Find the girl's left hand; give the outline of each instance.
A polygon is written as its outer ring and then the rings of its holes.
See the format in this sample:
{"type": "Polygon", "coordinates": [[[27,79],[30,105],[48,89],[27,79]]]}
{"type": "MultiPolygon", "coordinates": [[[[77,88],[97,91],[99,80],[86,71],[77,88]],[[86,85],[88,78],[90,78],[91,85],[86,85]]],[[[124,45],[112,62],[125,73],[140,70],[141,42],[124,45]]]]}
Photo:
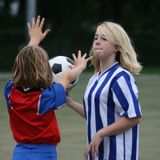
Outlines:
{"type": "Polygon", "coordinates": [[[92,160],[95,160],[95,155],[99,156],[97,155],[99,155],[99,146],[103,139],[103,138],[100,133],[101,132],[97,132],[93,138],[91,142],[87,148],[84,155],[85,156],[85,160],[89,159],[88,158],[88,156],[91,152],[92,160]]]}
{"type": "Polygon", "coordinates": [[[38,16],[36,20],[36,22],[34,18],[32,19],[32,23],[30,24],[31,23],[27,23],[28,27],[28,31],[30,39],[30,41],[28,45],[39,45],[39,44],[47,35],[50,30],[48,29],[43,32],[43,30],[42,32],[44,26],[45,18],[40,19],[42,18],[39,16],[38,16]]]}

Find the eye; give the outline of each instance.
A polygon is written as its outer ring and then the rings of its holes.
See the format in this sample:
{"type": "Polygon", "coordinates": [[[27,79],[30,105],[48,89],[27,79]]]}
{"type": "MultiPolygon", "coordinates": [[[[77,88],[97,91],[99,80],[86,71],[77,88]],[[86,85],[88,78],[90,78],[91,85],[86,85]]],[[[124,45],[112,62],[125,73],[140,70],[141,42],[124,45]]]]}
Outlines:
{"type": "Polygon", "coordinates": [[[105,36],[102,36],[101,39],[105,41],[109,41],[108,40],[105,36]]]}
{"type": "Polygon", "coordinates": [[[98,36],[96,36],[95,35],[94,40],[97,40],[98,38],[98,36]]]}

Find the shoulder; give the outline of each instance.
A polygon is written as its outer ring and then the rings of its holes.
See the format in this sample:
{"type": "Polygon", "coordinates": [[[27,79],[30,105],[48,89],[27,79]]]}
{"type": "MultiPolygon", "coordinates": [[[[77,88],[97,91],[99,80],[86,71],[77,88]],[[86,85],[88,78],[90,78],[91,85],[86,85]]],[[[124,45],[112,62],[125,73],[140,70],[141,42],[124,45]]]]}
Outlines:
{"type": "Polygon", "coordinates": [[[110,86],[113,89],[117,89],[117,87],[119,87],[123,89],[121,90],[126,90],[126,88],[130,88],[128,89],[133,90],[137,93],[138,93],[138,90],[136,82],[132,74],[128,71],[121,67],[119,67],[116,71],[113,78],[112,78],[110,86]]]}
{"type": "Polygon", "coordinates": [[[41,100],[43,98],[47,98],[47,99],[51,98],[56,99],[59,97],[59,98],[63,98],[66,97],[66,92],[62,84],[60,83],[53,83],[50,87],[43,89],[41,95],[41,100]]]}
{"type": "Polygon", "coordinates": [[[128,71],[121,67],[119,67],[116,72],[116,73],[113,78],[111,82],[111,86],[110,84],[111,89],[116,90],[118,89],[116,88],[121,88],[123,91],[124,92],[128,90],[132,90],[133,91],[137,94],[138,94],[138,90],[136,82],[132,74],[128,71]]]}
{"type": "Polygon", "coordinates": [[[7,81],[7,82],[5,86],[4,91],[5,98],[7,95],[8,95],[13,86],[13,84],[11,80],[7,81]]]}
{"type": "Polygon", "coordinates": [[[57,109],[63,105],[65,102],[66,104],[66,93],[62,84],[58,83],[53,83],[50,87],[43,89],[40,97],[39,104],[39,110],[38,112],[42,114],[43,113],[49,112],[48,111],[53,109],[57,109]]]}
{"type": "Polygon", "coordinates": [[[124,81],[124,80],[128,82],[130,81],[135,82],[135,80],[133,76],[130,72],[125,69],[121,67],[119,67],[115,72],[113,76],[112,83],[111,81],[112,84],[116,82],[117,81],[124,81]]]}
{"type": "Polygon", "coordinates": [[[4,89],[4,96],[6,100],[8,108],[9,107],[11,107],[9,99],[10,94],[12,87],[13,89],[13,84],[11,80],[9,80],[6,84],[5,88],[4,89]]]}
{"type": "Polygon", "coordinates": [[[6,87],[12,87],[13,86],[13,82],[10,80],[8,80],[5,86],[6,87]]]}
{"type": "Polygon", "coordinates": [[[54,83],[56,82],[53,83],[48,87],[42,90],[43,94],[45,92],[55,92],[57,90],[64,90],[65,92],[65,90],[62,84],[60,83],[54,83]]]}

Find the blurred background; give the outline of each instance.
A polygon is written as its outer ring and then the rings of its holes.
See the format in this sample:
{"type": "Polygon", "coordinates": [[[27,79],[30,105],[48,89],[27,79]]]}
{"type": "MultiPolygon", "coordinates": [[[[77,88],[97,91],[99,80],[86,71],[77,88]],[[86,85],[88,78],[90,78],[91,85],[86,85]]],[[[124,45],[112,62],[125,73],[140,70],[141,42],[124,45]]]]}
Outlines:
{"type": "Polygon", "coordinates": [[[12,67],[15,57],[18,53],[19,47],[28,43],[28,37],[26,29],[26,24],[31,21],[31,18],[40,15],[46,18],[46,23],[45,28],[50,28],[51,31],[46,39],[41,44],[48,52],[50,57],[61,54],[71,56],[71,53],[75,52],[79,49],[88,53],[92,43],[95,29],[98,23],[107,20],[121,24],[127,32],[131,38],[138,54],[140,61],[144,67],[160,67],[160,46],[159,48],[160,37],[160,0],[136,0],[132,1],[126,0],[121,1],[119,0],[49,0],[42,1],[34,0],[0,0],[0,71],[10,71],[12,67]]]}

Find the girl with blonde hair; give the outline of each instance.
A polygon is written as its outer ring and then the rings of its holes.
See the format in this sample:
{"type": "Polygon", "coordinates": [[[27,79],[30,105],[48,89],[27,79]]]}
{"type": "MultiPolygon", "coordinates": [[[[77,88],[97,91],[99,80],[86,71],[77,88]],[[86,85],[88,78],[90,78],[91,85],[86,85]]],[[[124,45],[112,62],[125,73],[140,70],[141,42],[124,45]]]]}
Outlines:
{"type": "Polygon", "coordinates": [[[138,90],[134,78],[132,74],[138,75],[142,68],[140,64],[137,60],[137,56],[135,51],[132,45],[129,37],[123,28],[118,24],[111,22],[105,21],[98,26],[96,30],[90,54],[93,56],[92,63],[95,68],[95,73],[90,79],[86,88],[84,96],[84,101],[83,105],[75,101],[70,97],[68,97],[67,105],[73,109],[86,119],[87,137],[88,146],[85,152],[85,159],[92,160],[138,160],[139,154],[139,125],[141,117],[141,109],[138,96],[138,90]]]}
{"type": "MultiPolygon", "coordinates": [[[[137,55],[131,43],[131,41],[129,37],[123,28],[118,24],[111,22],[103,22],[102,24],[98,26],[97,31],[101,32],[106,40],[107,40],[115,44],[116,46],[116,57],[117,61],[119,61],[123,68],[127,69],[128,70],[133,74],[138,75],[142,68],[141,64],[137,61],[137,55]]],[[[93,55],[94,57],[92,60],[92,62],[94,66],[96,71],[98,71],[100,66],[99,65],[99,59],[98,59],[94,56],[94,52],[95,51],[91,50],[90,55],[93,55]]]]}

